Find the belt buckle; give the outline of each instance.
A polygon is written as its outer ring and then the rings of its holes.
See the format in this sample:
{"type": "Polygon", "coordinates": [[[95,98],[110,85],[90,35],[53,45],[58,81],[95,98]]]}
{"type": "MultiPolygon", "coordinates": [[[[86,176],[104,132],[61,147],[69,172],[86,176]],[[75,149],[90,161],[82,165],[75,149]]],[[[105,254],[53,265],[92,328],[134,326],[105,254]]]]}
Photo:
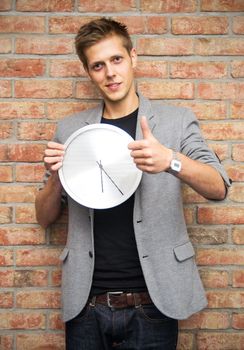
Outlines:
{"type": "Polygon", "coordinates": [[[112,308],[113,307],[110,302],[110,295],[118,295],[123,294],[123,291],[118,291],[116,292],[109,292],[105,293],[107,294],[107,303],[108,307],[112,308]]]}

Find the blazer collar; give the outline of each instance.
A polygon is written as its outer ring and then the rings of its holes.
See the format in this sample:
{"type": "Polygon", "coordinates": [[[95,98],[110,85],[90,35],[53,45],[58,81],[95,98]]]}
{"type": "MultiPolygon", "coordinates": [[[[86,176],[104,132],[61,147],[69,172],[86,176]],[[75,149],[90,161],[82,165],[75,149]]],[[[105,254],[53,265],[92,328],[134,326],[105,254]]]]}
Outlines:
{"type": "MultiPolygon", "coordinates": [[[[152,107],[150,101],[146,98],[139,92],[138,93],[139,101],[138,120],[136,132],[136,139],[141,139],[142,137],[142,133],[139,121],[141,116],[146,116],[148,121],[149,127],[153,133],[153,131],[156,125],[155,120],[155,118],[153,114],[152,107]]],[[[102,101],[101,100],[97,107],[89,111],[89,115],[88,116],[84,122],[87,125],[101,122],[102,114],[103,116],[104,102],[102,101]]]]}

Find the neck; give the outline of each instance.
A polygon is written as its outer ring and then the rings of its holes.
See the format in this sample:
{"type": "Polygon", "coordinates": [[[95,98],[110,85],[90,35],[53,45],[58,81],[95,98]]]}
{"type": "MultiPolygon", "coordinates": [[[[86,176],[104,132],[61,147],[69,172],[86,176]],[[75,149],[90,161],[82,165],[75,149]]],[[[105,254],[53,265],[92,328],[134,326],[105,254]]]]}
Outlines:
{"type": "Polygon", "coordinates": [[[136,93],[130,98],[126,100],[128,101],[114,101],[116,102],[110,101],[105,101],[105,105],[103,115],[104,118],[109,119],[116,119],[128,115],[138,108],[139,103],[139,99],[136,93]]]}

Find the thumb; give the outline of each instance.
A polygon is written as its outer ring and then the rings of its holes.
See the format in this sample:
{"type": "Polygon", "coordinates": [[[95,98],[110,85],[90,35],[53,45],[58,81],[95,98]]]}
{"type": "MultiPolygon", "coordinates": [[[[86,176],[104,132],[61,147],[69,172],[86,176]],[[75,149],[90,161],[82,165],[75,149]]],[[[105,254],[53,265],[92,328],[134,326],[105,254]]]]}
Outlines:
{"type": "Polygon", "coordinates": [[[151,137],[151,131],[148,125],[147,119],[144,115],[143,118],[142,116],[140,122],[143,138],[143,139],[147,139],[151,137]]]}

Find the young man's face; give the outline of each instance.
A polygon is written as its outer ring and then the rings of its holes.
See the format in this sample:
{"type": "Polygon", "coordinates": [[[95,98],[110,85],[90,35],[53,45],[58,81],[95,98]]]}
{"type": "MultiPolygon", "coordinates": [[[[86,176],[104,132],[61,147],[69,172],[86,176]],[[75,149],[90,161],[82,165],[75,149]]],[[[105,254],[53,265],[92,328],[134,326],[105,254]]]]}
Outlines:
{"type": "Polygon", "coordinates": [[[114,35],[106,38],[97,43],[85,50],[88,68],[87,71],[91,79],[102,95],[106,103],[113,102],[119,102],[124,101],[135,93],[133,69],[136,65],[137,56],[134,48],[129,54],[123,45],[122,40],[119,36],[114,35]]]}

